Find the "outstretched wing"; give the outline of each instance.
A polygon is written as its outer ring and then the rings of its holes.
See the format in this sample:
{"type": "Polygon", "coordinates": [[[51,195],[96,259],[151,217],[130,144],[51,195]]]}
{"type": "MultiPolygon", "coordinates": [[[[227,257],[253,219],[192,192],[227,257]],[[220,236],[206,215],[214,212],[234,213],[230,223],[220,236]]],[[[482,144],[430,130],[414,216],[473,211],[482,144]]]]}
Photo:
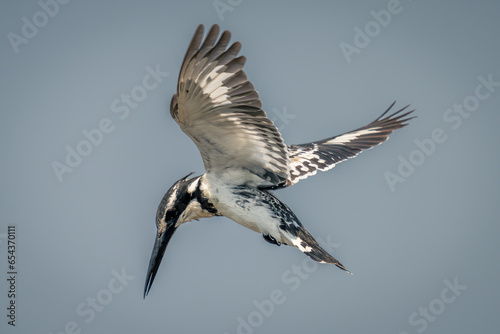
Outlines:
{"type": "Polygon", "coordinates": [[[288,146],[290,162],[290,177],[285,183],[280,185],[279,188],[288,186],[296,183],[300,180],[316,174],[318,170],[322,171],[326,171],[332,168],[337,164],[349,158],[355,157],[363,150],[369,149],[387,140],[389,135],[395,130],[406,126],[408,121],[415,117],[408,117],[414,110],[403,112],[409,107],[407,106],[388,116],[384,117],[395,104],[395,101],[381,116],[371,123],[355,130],[341,135],[310,143],[299,145],[294,145],[288,146]]]}
{"type": "Polygon", "coordinates": [[[277,129],[262,109],[258,94],[242,70],[246,60],[244,56],[236,57],[242,45],[238,41],[227,48],[230,38],[230,32],[224,31],[217,42],[219,31],[218,25],[213,25],[202,44],[203,26],[199,25],[185,55],[178,80],[177,93],[173,96],[171,104],[171,115],[181,128],[196,144],[201,154],[207,172],[220,173],[231,173],[233,182],[258,186],[270,186],[282,183],[290,177],[287,147],[277,129]]]}

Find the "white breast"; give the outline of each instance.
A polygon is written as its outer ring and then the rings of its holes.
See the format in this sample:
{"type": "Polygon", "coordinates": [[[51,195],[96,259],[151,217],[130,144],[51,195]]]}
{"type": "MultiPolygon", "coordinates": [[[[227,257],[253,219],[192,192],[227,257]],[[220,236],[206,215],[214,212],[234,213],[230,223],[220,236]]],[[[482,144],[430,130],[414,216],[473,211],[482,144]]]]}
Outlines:
{"type": "Polygon", "coordinates": [[[237,194],[232,186],[226,184],[219,179],[214,177],[209,174],[205,174],[202,184],[205,183],[207,191],[205,194],[208,195],[219,213],[236,222],[246,227],[259,233],[268,234],[272,235],[276,240],[281,241],[281,236],[278,227],[279,223],[276,219],[271,209],[264,203],[259,195],[260,191],[256,189],[249,188],[245,190],[251,196],[242,196],[237,194]]]}

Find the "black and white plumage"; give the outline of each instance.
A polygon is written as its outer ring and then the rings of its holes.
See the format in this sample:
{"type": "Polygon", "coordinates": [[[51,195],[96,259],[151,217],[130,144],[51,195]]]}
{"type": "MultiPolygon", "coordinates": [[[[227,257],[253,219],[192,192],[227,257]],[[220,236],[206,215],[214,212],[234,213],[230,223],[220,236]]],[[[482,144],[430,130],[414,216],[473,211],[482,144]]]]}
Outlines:
{"type": "Polygon", "coordinates": [[[331,169],[338,163],[385,141],[394,130],[402,127],[412,118],[406,107],[390,114],[393,104],[378,118],[368,125],[335,137],[300,145],[286,145],[277,129],[261,108],[262,104],[257,93],[243,71],[245,56],[237,56],[241,46],[237,41],[229,47],[230,33],[225,31],[219,36],[219,26],[214,24],[203,41],[203,26],[199,25],[185,55],[178,79],[177,92],[172,98],[170,109],[173,118],[198,147],[207,173],[189,179],[189,175],[176,182],[165,195],[158,208],[156,220],[157,234],[149,266],[144,292],[144,296],[149,292],[167,245],[175,230],[183,223],[201,218],[223,215],[248,228],[262,234],[265,240],[276,245],[284,244],[294,246],[316,261],[334,264],[340,268],[346,270],[342,264],[320,246],[288,207],[268,191],[289,186],[320,171],[331,169]]]}
{"type": "Polygon", "coordinates": [[[357,156],[362,150],[369,149],[384,142],[393,131],[406,125],[403,123],[414,117],[407,117],[412,111],[402,113],[409,107],[407,106],[387,116],[386,116],[395,104],[394,101],[385,112],[373,122],[365,126],[341,135],[310,143],[298,145],[292,145],[288,146],[290,162],[290,178],[287,183],[287,185],[295,184],[300,180],[316,174],[317,170],[324,171],[331,169],[337,164],[347,159],[357,156]]]}

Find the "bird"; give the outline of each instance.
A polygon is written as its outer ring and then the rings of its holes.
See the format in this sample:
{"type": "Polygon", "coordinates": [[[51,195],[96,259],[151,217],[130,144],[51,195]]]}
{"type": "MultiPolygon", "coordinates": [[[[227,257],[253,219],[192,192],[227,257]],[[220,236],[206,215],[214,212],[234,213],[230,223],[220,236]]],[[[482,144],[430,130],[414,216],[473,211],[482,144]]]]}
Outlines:
{"type": "Polygon", "coordinates": [[[240,42],[230,43],[231,33],[226,30],[220,34],[220,27],[215,23],[204,37],[204,26],[198,25],[183,60],[178,78],[177,89],[170,102],[170,114],[185,134],[190,137],[200,151],[205,170],[204,174],[192,177],[192,172],[174,183],[161,200],[157,210],[156,221],[157,232],[147,272],[143,298],[149,293],[169,241],[179,226],[190,221],[217,216],[224,216],[262,235],[267,242],[279,246],[283,244],[295,247],[315,261],[334,265],[349,272],[338,260],[322,248],[289,207],[276,197],[273,191],[288,187],[320,171],[330,170],[340,162],[356,156],[362,151],[384,142],[393,131],[408,125],[408,121],[415,117],[407,106],[391,113],[396,101],[375,120],[367,125],[340,135],[300,145],[286,145],[279,131],[263,110],[259,95],[243,70],[246,60],[245,56],[238,56],[241,46],[240,42]]]}

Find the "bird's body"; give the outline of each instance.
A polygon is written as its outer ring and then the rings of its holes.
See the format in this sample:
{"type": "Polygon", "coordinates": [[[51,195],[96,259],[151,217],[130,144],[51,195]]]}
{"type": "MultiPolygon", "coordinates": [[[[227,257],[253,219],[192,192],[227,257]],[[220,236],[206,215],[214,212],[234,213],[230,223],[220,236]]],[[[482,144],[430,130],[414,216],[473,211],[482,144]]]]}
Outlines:
{"type": "Polygon", "coordinates": [[[278,245],[284,244],[296,247],[317,262],[334,264],[345,270],[344,266],[317,243],[289,207],[276,198],[270,191],[290,186],[307,177],[332,168],[338,163],[354,156],[386,140],[394,130],[405,126],[411,112],[403,112],[406,107],[386,116],[394,103],[378,118],[368,125],[341,135],[301,145],[286,145],[277,129],[262,109],[258,95],[242,70],[245,60],[243,56],[237,57],[240,47],[238,41],[228,48],[230,34],[226,30],[219,38],[219,27],[214,25],[202,43],[203,27],[199,26],[189,46],[180,71],[177,93],[173,96],[170,109],[171,115],[199,149],[205,166],[205,174],[191,178],[187,176],[176,182],[165,195],[158,208],[156,222],[158,231],[149,266],[144,295],[149,292],[167,245],[175,230],[184,222],[215,216],[224,216],[262,235],[266,241],[278,245]]]}
{"type": "MultiPolygon", "coordinates": [[[[254,231],[262,234],[265,240],[276,245],[285,244],[305,248],[307,240],[310,236],[293,212],[286,205],[280,201],[268,191],[259,189],[254,187],[248,187],[240,185],[229,185],[213,177],[209,174],[205,174],[200,181],[206,184],[209,190],[206,194],[217,210],[219,214],[224,216],[254,231]]],[[[342,266],[339,262],[335,263],[342,266]]]]}

